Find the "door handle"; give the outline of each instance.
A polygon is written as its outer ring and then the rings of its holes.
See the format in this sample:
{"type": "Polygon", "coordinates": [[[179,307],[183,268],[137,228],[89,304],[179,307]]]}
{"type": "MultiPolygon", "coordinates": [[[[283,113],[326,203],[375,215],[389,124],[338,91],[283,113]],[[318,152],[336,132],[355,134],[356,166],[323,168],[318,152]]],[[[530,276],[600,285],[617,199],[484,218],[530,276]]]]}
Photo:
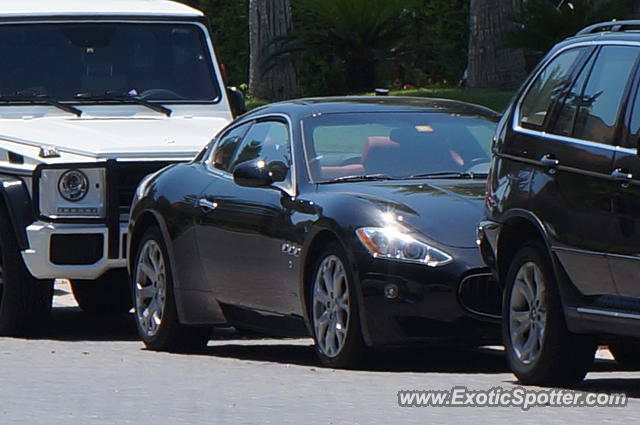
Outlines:
{"type": "Polygon", "coordinates": [[[551,154],[545,154],[545,155],[541,157],[539,161],[542,166],[546,168],[548,173],[551,174],[555,174],[557,170],[556,170],[559,165],[559,160],[558,160],[551,154]]]}
{"type": "Polygon", "coordinates": [[[633,179],[633,175],[632,174],[627,172],[620,168],[617,168],[611,173],[611,177],[622,182],[623,183],[628,183],[633,179]]]}
{"type": "Polygon", "coordinates": [[[558,167],[559,163],[559,162],[554,156],[550,154],[546,154],[539,160],[542,166],[544,166],[548,168],[554,168],[558,167]]]}
{"type": "Polygon", "coordinates": [[[200,198],[198,201],[198,205],[204,213],[208,213],[216,209],[218,206],[217,202],[211,201],[206,198],[200,198]]]}

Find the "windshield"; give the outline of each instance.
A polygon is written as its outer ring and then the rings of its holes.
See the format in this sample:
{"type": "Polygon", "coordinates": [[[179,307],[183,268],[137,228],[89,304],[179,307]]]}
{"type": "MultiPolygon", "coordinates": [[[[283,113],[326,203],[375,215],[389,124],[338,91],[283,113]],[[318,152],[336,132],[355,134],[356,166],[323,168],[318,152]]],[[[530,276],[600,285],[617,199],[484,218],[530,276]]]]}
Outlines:
{"type": "Polygon", "coordinates": [[[219,92],[213,72],[211,59],[204,32],[198,26],[191,24],[159,23],[93,23],[37,24],[30,23],[0,25],[0,96],[8,96],[27,92],[61,101],[88,101],[77,97],[83,94],[122,93],[148,100],[175,101],[212,101],[219,97],[219,92]]]}
{"type": "Polygon", "coordinates": [[[318,115],[304,119],[306,151],[310,173],[314,182],[345,181],[345,177],[353,176],[353,180],[370,177],[384,177],[398,179],[441,174],[444,178],[448,173],[483,174],[488,172],[491,144],[496,124],[492,118],[481,116],[465,116],[441,113],[342,113],[318,115]]]}

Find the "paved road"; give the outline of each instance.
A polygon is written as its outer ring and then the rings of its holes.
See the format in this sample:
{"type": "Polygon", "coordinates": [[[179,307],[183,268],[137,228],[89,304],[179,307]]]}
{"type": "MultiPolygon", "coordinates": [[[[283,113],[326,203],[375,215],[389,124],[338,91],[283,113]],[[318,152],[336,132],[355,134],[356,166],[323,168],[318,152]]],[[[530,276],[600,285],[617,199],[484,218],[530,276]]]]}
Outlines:
{"type": "Polygon", "coordinates": [[[0,425],[19,424],[37,425],[148,424],[164,425],[197,424],[326,424],[345,425],[386,424],[516,424],[612,423],[617,424],[640,417],[640,376],[638,372],[618,371],[614,362],[603,353],[581,389],[587,391],[626,391],[631,397],[626,408],[579,408],[535,407],[525,412],[517,408],[400,408],[397,404],[397,391],[403,389],[449,389],[454,386],[465,386],[475,389],[488,389],[495,386],[514,387],[513,378],[507,371],[500,351],[487,349],[473,351],[441,350],[408,350],[378,353],[359,372],[319,368],[309,340],[247,339],[228,332],[219,334],[203,354],[179,355],[146,351],[137,340],[131,316],[91,317],[75,307],[64,287],[58,287],[50,331],[38,339],[0,339],[0,425]]]}

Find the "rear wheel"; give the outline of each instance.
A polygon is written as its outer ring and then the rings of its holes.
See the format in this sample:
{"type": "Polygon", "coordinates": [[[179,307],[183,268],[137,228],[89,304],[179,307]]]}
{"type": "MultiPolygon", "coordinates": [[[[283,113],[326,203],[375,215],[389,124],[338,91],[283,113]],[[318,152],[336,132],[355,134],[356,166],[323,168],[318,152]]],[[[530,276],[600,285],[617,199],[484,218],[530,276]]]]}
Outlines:
{"type": "Polygon", "coordinates": [[[551,264],[541,243],[529,240],[516,254],[507,274],[503,311],[503,335],[508,361],[514,373],[523,384],[550,385],[568,385],[576,383],[583,379],[593,361],[596,345],[591,337],[573,334],[567,329],[561,302],[551,264]]]}
{"type": "Polygon", "coordinates": [[[71,280],[71,286],[74,297],[81,309],[89,313],[127,313],[133,306],[127,272],[126,269],[118,269],[109,271],[96,280],[71,280]]]}
{"type": "Polygon", "coordinates": [[[310,316],[313,327],[316,351],[322,363],[326,366],[344,368],[355,367],[363,355],[364,345],[360,325],[358,303],[353,280],[348,261],[343,249],[338,243],[331,243],[323,251],[319,257],[314,268],[313,279],[310,297],[310,316]]]}
{"type": "Polygon", "coordinates": [[[53,293],[53,279],[39,280],[31,275],[24,263],[11,225],[4,211],[0,216],[0,335],[17,336],[29,334],[40,330],[46,326],[51,309],[53,293]]]}
{"type": "Polygon", "coordinates": [[[139,334],[147,348],[155,350],[180,351],[197,350],[206,346],[211,331],[207,328],[186,326],[179,323],[174,292],[172,272],[165,242],[158,227],[150,227],[142,237],[136,255],[132,272],[133,296],[135,307],[135,319],[139,334]]]}

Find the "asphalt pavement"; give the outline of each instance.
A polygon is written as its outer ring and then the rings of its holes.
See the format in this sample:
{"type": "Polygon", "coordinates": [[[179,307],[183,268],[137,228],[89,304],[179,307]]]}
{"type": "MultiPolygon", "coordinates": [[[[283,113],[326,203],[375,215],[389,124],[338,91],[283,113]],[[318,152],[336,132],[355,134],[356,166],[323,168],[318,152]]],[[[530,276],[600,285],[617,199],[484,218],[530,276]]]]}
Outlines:
{"type": "Polygon", "coordinates": [[[371,355],[360,370],[351,371],[320,368],[310,339],[267,339],[225,330],[214,333],[214,338],[203,352],[195,354],[175,354],[147,351],[137,339],[131,315],[90,316],[77,309],[66,285],[57,285],[53,312],[48,330],[36,339],[0,338],[0,425],[19,424],[37,425],[148,424],[160,425],[201,424],[333,424],[337,425],[394,424],[508,424],[624,423],[640,417],[640,372],[619,370],[606,351],[600,351],[594,369],[576,390],[628,394],[627,407],[555,407],[535,406],[526,411],[518,407],[398,407],[398,390],[446,390],[460,386],[478,390],[521,388],[508,371],[501,351],[495,347],[475,350],[437,349],[411,349],[379,351],[371,355]]]}

